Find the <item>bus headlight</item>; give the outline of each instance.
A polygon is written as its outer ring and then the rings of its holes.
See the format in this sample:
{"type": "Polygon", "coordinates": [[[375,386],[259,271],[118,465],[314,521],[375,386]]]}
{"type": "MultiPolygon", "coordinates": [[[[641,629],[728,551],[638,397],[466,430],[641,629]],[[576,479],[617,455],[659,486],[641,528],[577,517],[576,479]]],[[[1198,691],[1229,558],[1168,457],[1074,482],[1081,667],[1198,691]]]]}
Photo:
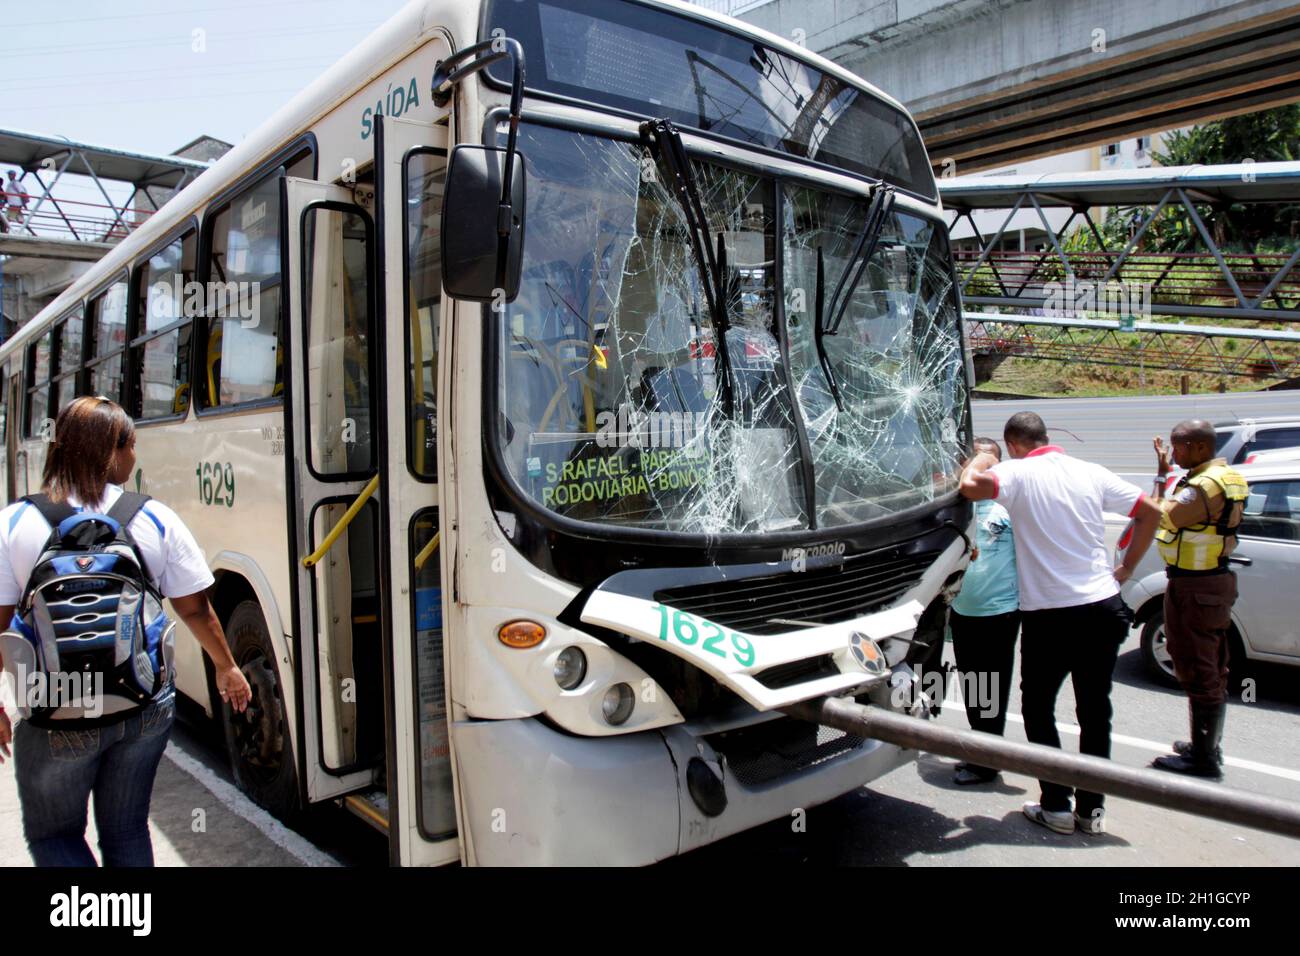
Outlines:
{"type": "Polygon", "coordinates": [[[616,726],[625,723],[631,715],[635,704],[635,697],[631,687],[625,683],[619,683],[612,686],[607,690],[602,703],[602,712],[605,719],[610,725],[616,726]]]}
{"type": "Polygon", "coordinates": [[[570,646],[562,651],[556,659],[553,671],[556,682],[564,691],[573,690],[581,684],[586,675],[587,669],[587,661],[586,656],[578,646],[570,646]]]}

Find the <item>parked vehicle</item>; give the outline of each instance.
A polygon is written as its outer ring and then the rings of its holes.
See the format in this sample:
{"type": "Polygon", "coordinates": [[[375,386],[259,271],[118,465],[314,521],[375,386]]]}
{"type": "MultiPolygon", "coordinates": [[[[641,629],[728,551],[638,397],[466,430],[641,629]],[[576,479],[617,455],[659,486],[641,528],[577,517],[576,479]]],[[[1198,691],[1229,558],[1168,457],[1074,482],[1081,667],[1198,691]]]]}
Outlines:
{"type": "Polygon", "coordinates": [[[1216,435],[1216,455],[1224,458],[1231,464],[1241,464],[1246,462],[1249,455],[1270,450],[1300,446],[1300,416],[1271,416],[1269,417],[1247,418],[1215,423],[1216,435]]]}
{"type": "Polygon", "coordinates": [[[1246,456],[1243,464],[1272,464],[1285,462],[1300,461],[1300,446],[1282,448],[1260,451],[1253,451],[1246,456]]]}
{"type": "MultiPolygon", "coordinates": [[[[1216,423],[1216,457],[1224,457],[1229,464],[1246,464],[1296,460],[1300,459],[1300,418],[1293,416],[1273,416],[1271,417],[1244,418],[1216,423]]],[[[1168,476],[1167,488],[1171,490],[1185,471],[1174,465],[1168,476]]]]}

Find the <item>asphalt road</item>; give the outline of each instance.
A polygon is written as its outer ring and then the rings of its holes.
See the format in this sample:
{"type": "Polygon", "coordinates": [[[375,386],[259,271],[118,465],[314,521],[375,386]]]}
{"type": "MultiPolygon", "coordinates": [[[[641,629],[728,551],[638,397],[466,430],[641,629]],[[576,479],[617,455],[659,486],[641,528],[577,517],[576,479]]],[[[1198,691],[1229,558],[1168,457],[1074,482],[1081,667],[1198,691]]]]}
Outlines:
{"type": "MultiPolygon", "coordinates": [[[[739,863],[886,866],[1291,866],[1300,865],[1300,841],[1126,800],[1108,799],[1107,833],[1097,836],[1055,834],[1027,821],[1021,813],[1022,802],[1039,799],[1036,780],[1008,773],[989,786],[961,787],[952,782],[954,759],[921,753],[917,761],[828,804],[808,810],[803,832],[794,833],[790,822],[783,819],[680,858],[679,864],[735,865],[739,863]]],[[[1255,703],[1231,702],[1223,743],[1228,764],[1224,785],[1300,802],[1300,745],[1295,730],[1300,713],[1300,672],[1277,667],[1257,675],[1255,703]]],[[[1133,767],[1144,767],[1176,737],[1186,738],[1186,702],[1180,693],[1155,686],[1143,676],[1136,630],[1122,651],[1115,672],[1112,760],[1133,767]]],[[[1057,717],[1065,749],[1077,751],[1073,695],[1068,683],[1058,700],[1057,717]]],[[[1007,738],[1023,742],[1017,673],[1014,679],[1007,738]]],[[[954,702],[943,709],[941,724],[966,728],[964,711],[954,702]]]]}
{"type": "Polygon", "coordinates": [[[1020,400],[982,400],[972,403],[975,434],[1001,440],[1003,424],[1010,415],[1023,410],[1039,412],[1048,426],[1050,439],[1070,455],[1089,460],[1121,473],[1154,474],[1155,461],[1150,439],[1159,434],[1167,438],[1174,424],[1188,418],[1203,418],[1213,422],[1237,418],[1295,414],[1300,416],[1300,391],[1267,392],[1180,396],[1020,400]]]}

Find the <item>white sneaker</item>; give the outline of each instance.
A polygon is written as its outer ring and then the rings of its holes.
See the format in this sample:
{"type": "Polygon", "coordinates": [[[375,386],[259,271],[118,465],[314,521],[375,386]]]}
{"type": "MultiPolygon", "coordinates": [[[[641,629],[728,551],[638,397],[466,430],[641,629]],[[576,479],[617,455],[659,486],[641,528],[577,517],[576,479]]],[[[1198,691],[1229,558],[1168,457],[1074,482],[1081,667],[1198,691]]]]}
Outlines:
{"type": "Polygon", "coordinates": [[[1105,834],[1105,808],[1097,808],[1092,811],[1090,818],[1084,818],[1076,812],[1074,818],[1077,829],[1088,834],[1105,834]]]}
{"type": "Polygon", "coordinates": [[[1065,834],[1070,834],[1074,832],[1076,819],[1072,811],[1045,811],[1039,803],[1028,802],[1023,805],[1023,814],[1032,821],[1058,833],[1065,834]]]}

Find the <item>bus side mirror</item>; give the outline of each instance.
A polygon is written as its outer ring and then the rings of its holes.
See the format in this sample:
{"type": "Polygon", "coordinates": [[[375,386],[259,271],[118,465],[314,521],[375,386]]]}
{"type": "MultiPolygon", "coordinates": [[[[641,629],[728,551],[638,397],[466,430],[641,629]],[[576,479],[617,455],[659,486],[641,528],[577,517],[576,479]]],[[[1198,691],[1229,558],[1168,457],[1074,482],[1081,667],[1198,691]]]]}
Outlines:
{"type": "Polygon", "coordinates": [[[443,284],[447,294],[457,299],[498,304],[515,300],[520,285],[525,224],[526,175],[522,156],[507,149],[461,144],[453,149],[446,175],[442,212],[441,263],[443,284]],[[509,189],[502,189],[506,175],[510,176],[509,189]]]}

